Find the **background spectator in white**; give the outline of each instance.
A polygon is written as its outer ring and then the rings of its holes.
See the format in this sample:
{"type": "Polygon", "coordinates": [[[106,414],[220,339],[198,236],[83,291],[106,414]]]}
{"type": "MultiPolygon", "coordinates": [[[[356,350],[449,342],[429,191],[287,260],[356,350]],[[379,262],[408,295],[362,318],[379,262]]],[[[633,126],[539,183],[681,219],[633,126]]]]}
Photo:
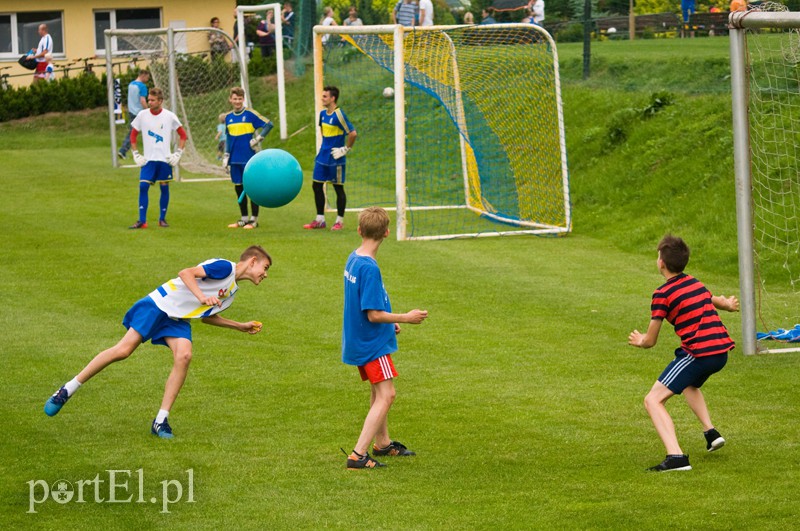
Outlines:
{"type": "Polygon", "coordinates": [[[349,16],[343,22],[345,26],[362,26],[363,22],[358,16],[357,10],[355,6],[351,6],[349,9],[349,16]]]}
{"type": "Polygon", "coordinates": [[[433,4],[431,0],[419,0],[419,10],[420,26],[434,26],[434,11],[433,4]]]}
{"type": "MultiPolygon", "coordinates": [[[[338,25],[333,18],[333,9],[330,7],[325,7],[323,10],[323,15],[319,25],[326,26],[333,26],[338,25]]],[[[323,34],[321,39],[323,46],[327,44],[330,38],[330,34],[323,34]]]]}
{"type": "Polygon", "coordinates": [[[532,12],[533,23],[540,25],[545,18],[545,4],[544,0],[532,0],[529,5],[532,12]]]}
{"type": "Polygon", "coordinates": [[[45,72],[47,65],[47,59],[44,57],[48,54],[52,54],[53,50],[53,41],[48,32],[48,28],[46,24],[40,24],[38,28],[38,32],[41,37],[36,50],[31,49],[30,53],[33,53],[33,57],[36,61],[36,69],[35,69],[33,82],[35,83],[45,79],[45,72]]]}

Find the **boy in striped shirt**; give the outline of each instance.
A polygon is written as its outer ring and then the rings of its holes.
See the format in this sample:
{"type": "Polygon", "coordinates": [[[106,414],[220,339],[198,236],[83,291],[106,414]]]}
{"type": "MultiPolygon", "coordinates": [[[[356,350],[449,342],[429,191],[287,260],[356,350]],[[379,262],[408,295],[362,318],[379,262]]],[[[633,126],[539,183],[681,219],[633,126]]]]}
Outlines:
{"type": "Polygon", "coordinates": [[[727,354],[735,345],[721,321],[716,309],[734,312],[739,310],[739,303],[736,297],[713,296],[700,281],[683,272],[689,260],[690,250],[681,238],[667,234],[659,243],[657,267],[667,282],[653,292],[651,307],[651,320],[645,335],[635,329],[629,336],[629,345],[648,349],[655,345],[664,319],[673,325],[682,342],[675,352],[676,357],[661,374],[645,398],[645,406],[667,451],[667,456],[663,462],[649,469],[653,471],[674,471],[691,470],[688,457],[679,446],[673,422],[665,406],[666,401],[674,395],[683,393],[690,407],[702,424],[709,452],[717,450],[726,443],[711,422],[708,410],[700,388],[709,376],[721,370],[727,362],[727,354]]]}

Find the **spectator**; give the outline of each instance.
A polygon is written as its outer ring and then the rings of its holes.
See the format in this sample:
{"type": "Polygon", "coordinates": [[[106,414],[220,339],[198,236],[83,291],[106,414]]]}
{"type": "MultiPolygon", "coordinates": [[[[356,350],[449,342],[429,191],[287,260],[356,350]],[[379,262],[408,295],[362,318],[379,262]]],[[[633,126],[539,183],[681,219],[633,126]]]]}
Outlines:
{"type": "Polygon", "coordinates": [[[434,10],[433,5],[431,0],[419,0],[419,14],[420,26],[434,26],[434,10]]]}
{"type": "Polygon", "coordinates": [[[147,102],[148,92],[147,83],[150,78],[150,73],[147,69],[142,69],[134,80],[128,85],[128,103],[127,101],[129,126],[128,131],[118,152],[119,159],[125,159],[128,151],[131,149],[131,143],[130,136],[132,128],[132,124],[138,113],[147,108],[149,103],[147,102]]]}
{"type": "Polygon", "coordinates": [[[283,41],[286,46],[291,47],[293,41],[294,31],[294,16],[293,7],[291,3],[285,1],[281,14],[282,29],[283,41]]]}
{"type": "Polygon", "coordinates": [[[275,45],[274,32],[275,30],[273,10],[267,10],[265,19],[258,23],[256,32],[258,36],[262,59],[264,58],[272,56],[275,49],[275,45]]]}
{"type": "MultiPolygon", "coordinates": [[[[323,10],[323,15],[319,25],[326,26],[333,26],[338,25],[333,18],[333,9],[330,7],[325,7],[323,10]]],[[[327,44],[330,38],[330,34],[323,34],[321,39],[323,46],[327,44]]]]}
{"type": "Polygon", "coordinates": [[[474,24],[474,16],[471,12],[467,12],[464,14],[463,23],[466,24],[474,24]]]}
{"type": "MultiPolygon", "coordinates": [[[[683,25],[682,37],[686,37],[685,32],[690,29],[689,24],[689,20],[690,16],[696,12],[695,0],[681,0],[681,6],[683,25]]],[[[694,32],[693,27],[690,31],[690,36],[694,38],[694,32]]]]}
{"type": "MultiPolygon", "coordinates": [[[[229,51],[229,47],[224,35],[217,32],[213,31],[208,33],[208,40],[210,48],[211,57],[212,61],[218,57],[223,57],[229,51]]],[[[219,29],[220,21],[218,17],[213,17],[210,22],[212,28],[219,29]]]]}
{"type": "Polygon", "coordinates": [[[747,11],[747,4],[745,0],[732,0],[728,9],[732,12],[739,11],[747,11]]]}
{"type": "Polygon", "coordinates": [[[349,14],[348,18],[344,20],[343,24],[346,26],[363,26],[363,21],[358,17],[358,13],[356,7],[352,6],[349,9],[349,14]]]}
{"type": "Polygon", "coordinates": [[[492,24],[497,24],[496,20],[492,16],[493,11],[489,8],[484,8],[482,11],[482,19],[480,23],[481,25],[492,24]]]}
{"type": "Polygon", "coordinates": [[[532,22],[536,24],[541,25],[545,17],[545,4],[544,0],[532,0],[529,6],[531,10],[532,16],[532,22]]]}
{"type": "Polygon", "coordinates": [[[45,57],[47,61],[47,66],[46,66],[44,79],[45,79],[49,82],[55,80],[54,70],[54,66],[52,60],[52,54],[46,54],[45,57]]]}
{"type": "Polygon", "coordinates": [[[225,153],[226,146],[227,142],[226,127],[226,118],[228,113],[221,113],[218,118],[218,122],[216,130],[215,141],[219,142],[217,143],[217,160],[222,160],[225,153]]]}
{"type": "Polygon", "coordinates": [[[38,28],[38,32],[41,38],[36,49],[30,49],[36,62],[36,69],[35,69],[33,82],[36,83],[44,79],[47,65],[47,59],[44,57],[48,54],[52,54],[53,50],[53,41],[48,32],[48,28],[46,24],[40,24],[38,28]]]}
{"type": "Polygon", "coordinates": [[[396,5],[391,15],[392,21],[395,24],[400,24],[409,27],[414,27],[418,13],[418,6],[411,1],[413,0],[400,0],[396,5]]]}

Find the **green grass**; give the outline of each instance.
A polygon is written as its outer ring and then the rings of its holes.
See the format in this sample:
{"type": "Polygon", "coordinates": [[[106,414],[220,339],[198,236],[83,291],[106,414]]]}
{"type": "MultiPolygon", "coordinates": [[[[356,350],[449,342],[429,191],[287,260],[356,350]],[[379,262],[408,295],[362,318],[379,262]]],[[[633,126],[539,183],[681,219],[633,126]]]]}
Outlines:
{"type": "MultiPolygon", "coordinates": [[[[0,124],[4,188],[2,273],[10,296],[0,317],[3,334],[0,387],[0,520],[5,528],[104,528],[287,529],[291,528],[482,529],[625,528],[792,529],[797,523],[796,377],[800,359],[794,354],[745,358],[735,350],[727,367],[704,387],[714,421],[730,443],[722,451],[707,455],[698,423],[680,397],[670,403],[680,439],[695,468],[690,474],[654,475],[642,471],[660,460],[664,451],[642,406],[642,399],[678,343],[667,326],[657,347],[646,352],[626,346],[627,333],[648,323],[650,292],[660,284],[653,248],[664,231],[677,231],[694,247],[690,269],[716,293],[737,293],[729,119],[725,96],[679,94],[675,104],[648,120],[631,120],[625,144],[606,145],[610,116],[623,107],[642,108],[650,101],[649,89],[586,88],[572,79],[564,89],[575,228],[566,239],[522,237],[410,243],[385,242],[378,256],[395,309],[426,308],[431,316],[422,326],[404,326],[396,358],[398,397],[390,417],[390,433],[419,453],[412,460],[389,459],[389,469],[367,473],[346,472],[339,448],[352,449],[368,406],[368,387],[340,359],[342,268],[348,253],[360,243],[350,215],[343,234],[299,229],[314,214],[308,174],[301,196],[286,208],[264,212],[262,227],[252,233],[223,228],[238,215],[230,183],[175,183],[168,229],[126,230],[136,215],[137,171],[110,169],[106,119],[101,111],[0,124]],[[85,385],[55,419],[40,410],[49,394],[123,334],[121,319],[128,306],[182,268],[213,256],[234,257],[251,242],[265,245],[276,261],[260,288],[244,283],[228,318],[264,321],[265,332],[255,337],[197,323],[193,363],[170,419],[178,437],[167,443],[147,434],[171,364],[169,350],[147,344],[85,385]],[[44,502],[28,515],[29,480],[105,480],[101,494],[107,498],[109,469],[130,470],[129,489],[116,495],[138,497],[138,468],[144,471],[144,498],[161,497],[162,481],[194,479],[194,503],[177,502],[163,515],[160,503],[97,503],[86,486],[87,504],[44,502]]],[[[290,132],[312,117],[305,78],[294,86],[290,132]]],[[[313,134],[301,133],[285,144],[306,169],[313,154],[313,134]]],[[[739,315],[724,314],[723,319],[736,341],[741,338],[739,315]]],[[[694,66],[675,63],[689,79],[694,66]]],[[[632,47],[629,61],[643,60],[632,47]]]]}

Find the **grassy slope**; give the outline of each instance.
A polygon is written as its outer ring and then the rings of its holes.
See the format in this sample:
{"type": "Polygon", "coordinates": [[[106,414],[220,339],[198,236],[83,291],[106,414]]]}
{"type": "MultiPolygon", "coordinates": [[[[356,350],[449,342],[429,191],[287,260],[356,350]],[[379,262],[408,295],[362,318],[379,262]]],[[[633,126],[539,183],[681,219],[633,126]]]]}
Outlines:
{"type": "MultiPolygon", "coordinates": [[[[790,528],[797,518],[795,398],[796,357],[732,358],[728,368],[708,386],[709,405],[730,445],[717,454],[706,455],[696,421],[680,399],[670,407],[696,470],[690,474],[659,476],[642,473],[663,451],[641,406],[641,398],[670,355],[675,342],[667,331],[656,349],[645,353],[624,346],[628,330],[646,325],[649,294],[658,283],[652,248],[662,233],[671,229],[687,236],[695,250],[696,268],[715,292],[736,292],[735,267],[724,262],[735,254],[733,230],[723,218],[733,206],[728,172],[707,170],[707,186],[683,195],[680,209],[659,204],[698,180],[697,159],[674,145],[725,127],[725,99],[679,94],[678,104],[648,121],[635,124],[626,145],[604,152],[601,137],[608,115],[622,106],[644,106],[650,97],[604,85],[588,90],[567,79],[565,94],[576,233],[562,239],[512,238],[409,244],[387,242],[379,255],[393,303],[400,310],[418,306],[430,309],[431,319],[420,327],[406,327],[400,339],[398,400],[391,418],[391,432],[420,453],[410,461],[396,461],[379,474],[346,474],[337,447],[352,445],[366,409],[366,389],[338,359],[342,262],[358,240],[350,223],[343,235],[298,230],[313,208],[309,186],[292,205],[265,215],[265,225],[256,234],[220,229],[237,214],[228,183],[175,185],[169,230],[126,231],[135,213],[135,170],[109,170],[104,116],[92,112],[75,122],[57,117],[0,125],[7,207],[0,215],[5,230],[1,271],[12,297],[1,317],[3,371],[0,387],[0,514],[8,527],[129,527],[351,528],[790,528]],[[167,445],[146,435],[170,364],[167,350],[149,345],[89,383],[58,417],[49,420],[40,412],[43,399],[93,355],[119,338],[122,311],[164,278],[212,253],[231,257],[255,238],[273,253],[276,265],[260,289],[245,284],[229,318],[264,320],[267,335],[252,337],[198,324],[193,366],[172,418],[179,438],[167,445]],[[37,515],[28,515],[28,480],[90,479],[108,469],[144,470],[146,497],[159,494],[163,479],[185,479],[185,469],[194,469],[196,504],[177,503],[167,516],[152,504],[42,504],[37,515]],[[70,133],[31,169],[42,139],[66,130],[70,133]],[[695,220],[712,200],[720,203],[718,214],[695,220]]],[[[309,168],[313,135],[293,137],[290,148],[309,168]]],[[[738,316],[723,316],[735,337],[739,337],[738,316]]],[[[292,105],[295,124],[311,113],[292,105]]]]}

